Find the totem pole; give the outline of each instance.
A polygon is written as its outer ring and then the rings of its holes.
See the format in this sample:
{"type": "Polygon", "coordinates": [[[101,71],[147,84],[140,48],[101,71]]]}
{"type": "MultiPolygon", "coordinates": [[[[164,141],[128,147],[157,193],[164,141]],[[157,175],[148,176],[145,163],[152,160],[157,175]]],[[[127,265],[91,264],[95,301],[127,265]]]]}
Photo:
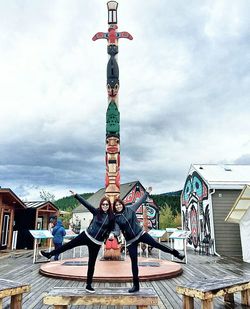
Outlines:
{"type": "Polygon", "coordinates": [[[120,194],[120,115],[118,105],[119,79],[119,69],[117,60],[118,48],[118,40],[121,38],[126,38],[132,41],[133,37],[127,32],[117,32],[118,27],[117,24],[117,11],[118,3],[115,1],[110,1],[107,3],[108,11],[108,26],[109,24],[108,32],[99,32],[91,39],[94,41],[101,39],[106,39],[108,44],[107,51],[109,58],[107,66],[107,82],[108,102],[108,106],[106,114],[106,161],[105,194],[110,198],[112,203],[120,194]]]}

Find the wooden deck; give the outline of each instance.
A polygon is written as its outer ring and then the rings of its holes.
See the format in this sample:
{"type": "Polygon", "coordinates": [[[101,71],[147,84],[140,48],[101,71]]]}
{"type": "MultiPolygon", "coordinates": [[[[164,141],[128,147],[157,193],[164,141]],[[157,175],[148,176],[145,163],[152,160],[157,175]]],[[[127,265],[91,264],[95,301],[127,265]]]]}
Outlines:
{"type": "MultiPolygon", "coordinates": [[[[217,278],[223,278],[227,276],[238,275],[250,275],[250,264],[242,262],[239,258],[221,258],[195,254],[191,250],[188,253],[188,265],[183,264],[183,275],[172,279],[146,282],[141,283],[141,287],[151,287],[155,290],[159,297],[159,306],[152,306],[151,309],[164,308],[172,308],[177,309],[182,308],[182,297],[175,292],[176,286],[187,282],[216,277],[217,278]]],[[[44,294],[49,291],[55,286],[60,287],[78,287],[85,286],[85,283],[80,281],[62,280],[45,277],[39,274],[40,263],[32,264],[32,251],[27,251],[2,257],[0,252],[0,278],[5,279],[9,279],[31,284],[31,292],[28,294],[24,294],[23,305],[23,309],[44,309],[52,307],[43,304],[42,299],[44,294]]],[[[214,300],[215,308],[221,309],[224,308],[248,308],[240,305],[240,293],[235,294],[235,305],[230,307],[225,305],[222,297],[214,300]]],[[[109,287],[130,287],[132,283],[102,283],[96,282],[93,286],[102,288],[109,287]]],[[[96,306],[94,307],[88,306],[89,309],[93,309],[116,308],[111,306],[96,306]]],[[[3,309],[9,308],[10,299],[3,301],[3,309]]],[[[72,251],[64,254],[64,258],[72,258],[72,251]]],[[[162,258],[170,260],[170,255],[162,253],[162,258]]],[[[195,299],[195,309],[200,308],[200,302],[195,299]]],[[[69,308],[75,309],[88,308],[84,306],[73,306],[69,308]]],[[[157,250],[153,249],[153,257],[157,257],[157,250]]],[[[82,255],[86,255],[86,250],[82,255]]],[[[125,307],[133,309],[133,307],[125,307]]]]}

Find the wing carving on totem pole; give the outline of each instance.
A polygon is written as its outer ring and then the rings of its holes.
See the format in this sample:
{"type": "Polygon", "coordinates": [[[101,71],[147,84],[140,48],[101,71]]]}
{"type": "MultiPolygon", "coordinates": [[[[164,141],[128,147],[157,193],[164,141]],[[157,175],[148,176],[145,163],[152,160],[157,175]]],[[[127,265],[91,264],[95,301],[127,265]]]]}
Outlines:
{"type": "Polygon", "coordinates": [[[93,36],[92,40],[95,41],[99,39],[108,39],[108,33],[103,32],[99,32],[97,33],[93,36]]]}
{"type": "Polygon", "coordinates": [[[99,32],[94,35],[92,39],[94,41],[98,40],[99,39],[106,39],[108,40],[110,44],[115,43],[115,39],[116,40],[120,38],[125,38],[131,40],[133,40],[133,38],[131,34],[125,31],[121,32],[116,32],[116,30],[115,28],[111,28],[110,27],[109,32],[99,32]]]}
{"type": "Polygon", "coordinates": [[[124,32],[118,32],[117,35],[118,38],[126,38],[130,40],[133,40],[133,38],[131,34],[127,32],[123,31],[124,32]]]}

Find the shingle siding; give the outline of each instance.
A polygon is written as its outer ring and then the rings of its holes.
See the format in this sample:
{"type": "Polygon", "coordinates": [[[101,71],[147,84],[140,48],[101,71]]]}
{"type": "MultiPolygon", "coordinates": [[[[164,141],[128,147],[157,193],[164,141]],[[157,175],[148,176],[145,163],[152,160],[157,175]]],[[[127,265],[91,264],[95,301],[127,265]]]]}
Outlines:
{"type": "Polygon", "coordinates": [[[225,222],[225,218],[226,218],[234,203],[238,197],[241,191],[239,190],[216,190],[212,196],[213,210],[213,215],[215,235],[216,252],[222,255],[232,256],[233,255],[242,255],[240,232],[239,225],[231,223],[225,222]]]}

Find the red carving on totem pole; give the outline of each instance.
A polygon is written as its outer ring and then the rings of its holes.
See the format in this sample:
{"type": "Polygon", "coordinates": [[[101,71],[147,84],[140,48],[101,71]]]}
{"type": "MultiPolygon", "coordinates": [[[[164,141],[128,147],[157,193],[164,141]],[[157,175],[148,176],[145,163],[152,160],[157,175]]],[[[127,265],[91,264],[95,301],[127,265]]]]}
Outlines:
{"type": "Polygon", "coordinates": [[[117,25],[111,25],[108,30],[108,32],[99,32],[94,35],[92,39],[94,41],[95,41],[99,39],[106,39],[108,40],[108,44],[111,44],[118,45],[118,44],[117,40],[121,38],[126,38],[130,40],[133,40],[133,38],[131,34],[127,32],[123,31],[124,32],[117,32],[115,31],[119,28],[118,27],[117,25]]]}

